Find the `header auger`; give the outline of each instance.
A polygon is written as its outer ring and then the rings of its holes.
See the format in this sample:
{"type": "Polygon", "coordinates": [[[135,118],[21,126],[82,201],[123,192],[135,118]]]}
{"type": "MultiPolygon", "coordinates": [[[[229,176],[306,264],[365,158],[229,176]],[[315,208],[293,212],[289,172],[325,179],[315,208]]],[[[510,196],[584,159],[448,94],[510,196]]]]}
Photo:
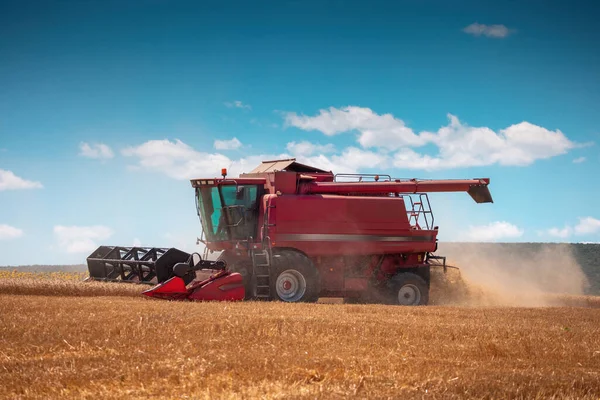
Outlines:
{"type": "Polygon", "coordinates": [[[338,175],[288,159],[264,162],[252,171],[235,178],[228,178],[224,169],[221,178],[203,178],[191,180],[203,232],[200,241],[205,244],[205,252],[221,252],[217,261],[207,261],[176,249],[164,249],[102,246],[87,259],[91,279],[154,283],[158,285],[143,293],[151,297],[182,300],[233,300],[252,299],[311,302],[321,297],[341,297],[351,300],[368,300],[401,305],[423,305],[428,303],[431,266],[445,266],[445,258],[433,255],[437,248],[437,229],[427,193],[440,192],[466,192],[478,203],[492,203],[488,178],[459,180],[399,180],[386,175],[348,174],[338,175]],[[195,279],[196,271],[202,269],[218,270],[216,274],[203,281],[195,279]]]}

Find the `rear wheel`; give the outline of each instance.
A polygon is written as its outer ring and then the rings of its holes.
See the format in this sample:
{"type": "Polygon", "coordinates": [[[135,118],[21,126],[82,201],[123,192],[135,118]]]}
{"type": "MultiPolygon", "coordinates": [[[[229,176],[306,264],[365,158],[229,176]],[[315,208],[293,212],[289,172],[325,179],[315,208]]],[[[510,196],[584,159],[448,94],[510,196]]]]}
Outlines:
{"type": "Polygon", "coordinates": [[[399,273],[390,280],[389,285],[389,289],[391,289],[390,298],[390,302],[397,305],[410,306],[427,305],[429,300],[429,291],[427,283],[423,278],[416,274],[406,272],[408,273],[399,273]]]}
{"type": "Polygon", "coordinates": [[[274,255],[272,262],[271,293],[272,299],[288,302],[314,302],[318,300],[320,289],[320,284],[318,272],[309,258],[302,253],[291,251],[283,251],[274,255]]]}

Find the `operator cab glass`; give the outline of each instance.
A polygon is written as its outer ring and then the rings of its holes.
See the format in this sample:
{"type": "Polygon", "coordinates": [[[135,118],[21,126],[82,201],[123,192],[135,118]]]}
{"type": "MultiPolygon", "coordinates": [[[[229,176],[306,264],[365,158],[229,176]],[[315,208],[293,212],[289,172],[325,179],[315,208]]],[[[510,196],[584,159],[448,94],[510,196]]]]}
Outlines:
{"type": "Polygon", "coordinates": [[[258,199],[259,189],[258,185],[238,185],[201,186],[196,189],[198,212],[201,218],[202,225],[208,241],[246,240],[256,235],[256,225],[258,218],[258,199]]]}

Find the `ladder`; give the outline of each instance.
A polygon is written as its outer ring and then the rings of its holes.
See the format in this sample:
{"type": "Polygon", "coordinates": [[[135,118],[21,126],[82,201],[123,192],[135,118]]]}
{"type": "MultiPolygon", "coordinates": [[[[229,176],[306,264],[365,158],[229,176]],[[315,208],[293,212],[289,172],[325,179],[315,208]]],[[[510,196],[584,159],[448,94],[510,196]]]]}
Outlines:
{"type": "Polygon", "coordinates": [[[269,252],[264,249],[262,250],[253,250],[252,252],[253,274],[255,278],[256,288],[256,299],[267,300],[271,299],[270,286],[270,259],[269,252]]]}
{"type": "Polygon", "coordinates": [[[409,223],[417,229],[421,229],[421,227],[419,224],[419,218],[421,214],[424,211],[422,202],[414,202],[413,205],[411,212],[409,214],[409,223]],[[413,221],[413,217],[414,219],[414,224],[413,221]]]}
{"type": "Polygon", "coordinates": [[[433,229],[434,225],[434,218],[427,194],[420,193],[422,194],[418,194],[418,201],[414,201],[413,195],[404,196],[405,200],[407,197],[410,202],[410,210],[407,210],[409,224],[413,225],[413,229],[433,229]]]}

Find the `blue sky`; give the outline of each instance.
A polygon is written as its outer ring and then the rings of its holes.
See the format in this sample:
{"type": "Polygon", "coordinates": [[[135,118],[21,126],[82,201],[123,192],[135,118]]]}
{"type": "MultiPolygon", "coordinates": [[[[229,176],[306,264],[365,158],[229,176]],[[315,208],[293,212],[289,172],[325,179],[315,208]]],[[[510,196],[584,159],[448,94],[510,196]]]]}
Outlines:
{"type": "Polygon", "coordinates": [[[598,113],[600,102],[600,29],[595,22],[600,6],[584,1],[401,1],[397,2],[297,1],[259,2],[109,1],[2,1],[0,7],[0,264],[80,263],[97,244],[176,246],[192,251],[200,230],[188,177],[217,175],[222,166],[237,172],[251,169],[262,159],[288,155],[339,172],[384,172],[399,177],[447,178],[490,177],[495,204],[476,205],[466,194],[431,195],[441,240],[537,241],[600,242],[600,191],[596,174],[600,171],[598,113]]]}

